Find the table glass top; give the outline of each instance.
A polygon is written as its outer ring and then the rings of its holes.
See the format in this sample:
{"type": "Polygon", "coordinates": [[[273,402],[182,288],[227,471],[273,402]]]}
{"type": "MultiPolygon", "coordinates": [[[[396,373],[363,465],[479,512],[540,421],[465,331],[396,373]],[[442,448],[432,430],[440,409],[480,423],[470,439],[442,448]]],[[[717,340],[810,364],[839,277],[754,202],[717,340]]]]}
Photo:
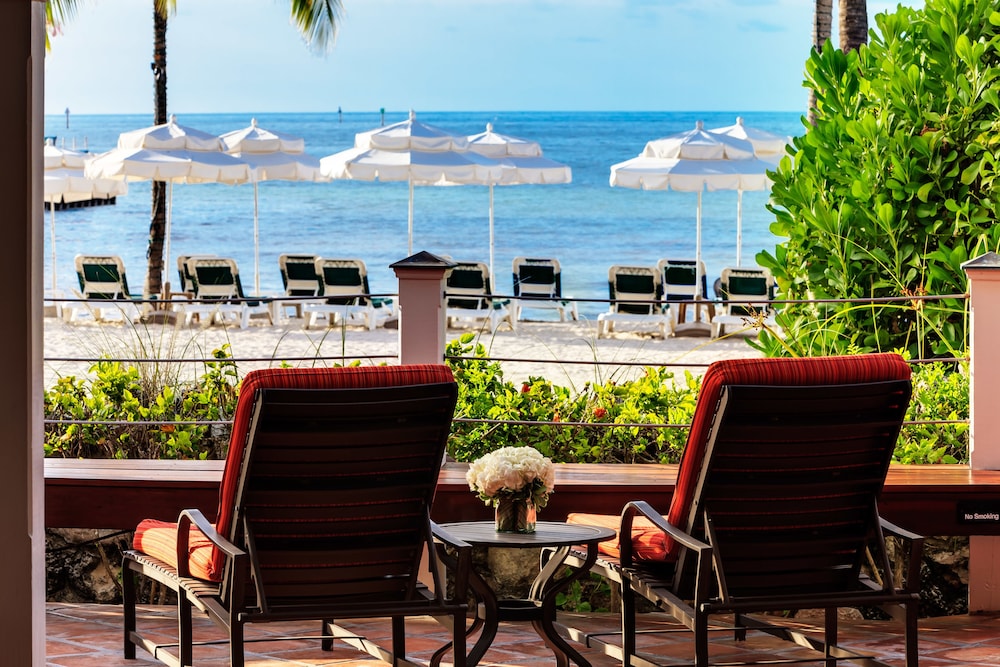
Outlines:
{"type": "Polygon", "coordinates": [[[478,521],[439,524],[443,529],[456,538],[474,545],[516,548],[527,548],[553,546],[569,546],[577,544],[598,543],[615,537],[615,531],[607,528],[558,522],[537,521],[535,533],[503,533],[495,531],[495,523],[491,521],[478,521]]]}

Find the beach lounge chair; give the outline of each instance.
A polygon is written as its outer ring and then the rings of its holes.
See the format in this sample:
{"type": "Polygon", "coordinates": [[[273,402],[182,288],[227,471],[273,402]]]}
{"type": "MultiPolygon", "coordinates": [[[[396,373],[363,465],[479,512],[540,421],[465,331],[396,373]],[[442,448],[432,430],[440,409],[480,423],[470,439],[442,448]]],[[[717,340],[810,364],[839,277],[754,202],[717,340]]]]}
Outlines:
{"type": "MultiPolygon", "coordinates": [[[[318,257],[314,255],[290,254],[281,254],[279,258],[279,267],[285,296],[296,297],[302,297],[317,296],[321,293],[322,285],[316,270],[316,261],[318,257]]],[[[288,302],[282,302],[278,312],[283,316],[286,308],[293,308],[296,317],[302,317],[302,299],[288,302]]]]}
{"type": "MultiPolygon", "coordinates": [[[[644,500],[629,502],[619,516],[572,514],[568,521],[616,527],[620,539],[601,544],[602,555],[593,570],[622,588],[622,644],[591,634],[592,644],[632,665],[675,664],[663,656],[650,656],[636,640],[637,598],[644,598],[694,632],[694,666],[708,665],[709,617],[735,613],[735,624],[727,627],[739,641],[752,628],[821,652],[828,666],[852,653],[837,643],[837,609],[852,606],[880,606],[905,623],[906,666],[917,666],[917,619],[922,538],[890,524],[879,517],[877,503],[910,397],[910,368],[898,354],[869,354],[843,357],[727,360],[713,363],[705,374],[669,508],[655,508],[644,500]],[[821,641],[781,622],[783,614],[802,609],[824,609],[825,638],[821,641]],[[901,583],[886,554],[885,532],[904,538],[899,549],[904,557],[901,583]]],[[[849,664],[886,665],[876,659],[849,664]]],[[[579,568],[584,554],[569,563],[579,568]]]]}
{"type": "Polygon", "coordinates": [[[553,309],[557,311],[560,321],[567,321],[567,316],[573,320],[578,320],[578,311],[576,302],[562,299],[561,284],[561,269],[558,260],[517,257],[513,261],[513,279],[514,295],[518,298],[513,301],[514,319],[521,320],[523,309],[553,309]]]}
{"type": "Polygon", "coordinates": [[[514,330],[514,319],[509,308],[509,301],[492,298],[489,267],[483,262],[457,262],[455,266],[446,273],[446,317],[448,327],[469,326],[478,326],[480,322],[488,322],[492,333],[505,321],[514,330]]]}
{"type": "Polygon", "coordinates": [[[613,332],[616,323],[643,324],[653,325],[662,338],[666,337],[669,320],[660,301],[662,297],[662,278],[657,267],[612,265],[609,270],[608,279],[610,303],[608,311],[598,316],[598,338],[613,332]]]}
{"type": "Polygon", "coordinates": [[[321,301],[303,303],[303,314],[306,318],[305,329],[314,326],[320,318],[326,317],[329,326],[340,324],[355,326],[363,326],[372,331],[382,325],[395,315],[394,303],[391,299],[371,297],[366,266],[361,259],[320,259],[315,260],[314,271],[319,280],[321,301]]]}
{"type": "Polygon", "coordinates": [[[189,260],[195,258],[208,258],[215,257],[215,255],[205,254],[199,254],[197,255],[181,255],[177,257],[178,287],[178,291],[170,293],[173,296],[178,296],[188,298],[192,298],[195,293],[195,279],[189,264],[189,260]]]}
{"type": "Polygon", "coordinates": [[[124,657],[135,659],[137,645],[167,664],[193,665],[192,612],[196,609],[206,614],[226,635],[232,667],[244,666],[244,627],[248,624],[315,620],[323,638],[316,650],[330,650],[335,637],[394,665],[415,664],[405,659],[405,617],[424,616],[446,619],[454,640],[455,665],[465,665],[466,584],[472,548],[450,539],[430,521],[430,510],[456,402],[457,387],[448,368],[442,365],[266,369],[250,371],[242,381],[215,514],[196,508],[183,510],[175,523],[148,519],[137,525],[132,548],[123,557],[124,657]],[[165,627],[137,628],[137,577],[141,576],[161,583],[178,595],[178,638],[163,646],[165,627]],[[393,654],[337,624],[342,619],[390,617],[393,654]],[[457,549],[459,561],[449,598],[437,564],[435,539],[457,549]],[[432,591],[420,581],[422,556],[427,559],[432,591]]]}
{"type": "Polygon", "coordinates": [[[713,339],[724,335],[726,326],[733,326],[742,331],[758,331],[761,323],[773,329],[777,328],[774,310],[767,302],[773,299],[775,280],[767,268],[726,268],[722,270],[719,283],[720,297],[727,302],[719,313],[712,318],[711,322],[713,339]]]}
{"type": "Polygon", "coordinates": [[[185,323],[190,325],[196,315],[206,327],[214,322],[225,323],[226,319],[232,317],[242,329],[247,327],[252,316],[260,314],[266,316],[269,322],[274,323],[269,301],[260,299],[248,299],[244,294],[236,261],[230,258],[193,256],[187,260],[188,271],[193,280],[193,294],[191,303],[186,303],[181,306],[185,315],[185,323]]]}
{"type": "Polygon", "coordinates": [[[90,317],[97,322],[120,322],[127,325],[141,317],[141,309],[133,300],[141,297],[132,295],[129,290],[125,268],[122,259],[116,255],[81,255],[76,256],[74,262],[79,285],[79,291],[74,290],[77,298],[87,300],[64,304],[62,310],[65,321],[73,323],[90,317]]]}
{"type": "MultiPolygon", "coordinates": [[[[688,305],[692,308],[694,322],[702,322],[702,307],[708,308],[707,296],[707,280],[704,262],[688,259],[661,259],[657,265],[662,278],[664,300],[668,302],[667,308],[671,318],[671,330],[676,331],[677,325],[684,323],[687,319],[688,305]],[[698,277],[698,269],[700,269],[700,281],[698,277]]],[[[711,318],[704,318],[706,325],[711,318]]]]}

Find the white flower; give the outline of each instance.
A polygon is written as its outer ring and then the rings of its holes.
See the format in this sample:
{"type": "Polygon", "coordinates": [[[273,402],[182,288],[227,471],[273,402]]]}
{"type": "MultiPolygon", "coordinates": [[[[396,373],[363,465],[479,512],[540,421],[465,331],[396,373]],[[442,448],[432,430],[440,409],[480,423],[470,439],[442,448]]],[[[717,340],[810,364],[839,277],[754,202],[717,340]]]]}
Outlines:
{"type": "Polygon", "coordinates": [[[554,469],[551,461],[532,447],[504,447],[488,454],[471,463],[467,475],[467,481],[471,489],[489,504],[500,495],[506,495],[533,499],[537,507],[544,507],[547,502],[548,496],[554,489],[554,469]]]}

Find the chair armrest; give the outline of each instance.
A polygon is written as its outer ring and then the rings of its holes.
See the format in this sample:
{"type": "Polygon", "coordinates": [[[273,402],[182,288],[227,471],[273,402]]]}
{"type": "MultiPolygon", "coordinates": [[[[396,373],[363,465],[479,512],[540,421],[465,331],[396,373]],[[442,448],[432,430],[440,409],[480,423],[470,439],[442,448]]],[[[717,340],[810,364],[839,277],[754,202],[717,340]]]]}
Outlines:
{"type": "Polygon", "coordinates": [[[879,516],[880,525],[883,532],[907,541],[910,545],[909,555],[907,559],[906,589],[912,592],[919,592],[920,570],[923,553],[924,537],[903,528],[879,516]]]}
{"type": "Polygon", "coordinates": [[[669,523],[647,501],[631,501],[623,508],[621,516],[621,525],[619,534],[620,560],[623,567],[631,566],[632,560],[632,545],[631,538],[633,521],[636,515],[646,518],[659,529],[685,547],[697,553],[699,558],[706,556],[711,553],[711,547],[669,523]]]}
{"type": "MultiPolygon", "coordinates": [[[[438,524],[430,521],[432,537],[447,546],[453,548],[456,552],[454,574],[454,599],[462,603],[467,599],[468,591],[468,581],[472,566],[472,546],[450,534],[438,524]]],[[[436,585],[441,585],[437,580],[437,573],[435,572],[436,585]]]]}
{"type": "Polygon", "coordinates": [[[185,509],[180,512],[177,523],[177,570],[179,576],[190,576],[188,564],[190,525],[193,523],[203,535],[228,557],[235,560],[246,557],[246,552],[241,549],[217,532],[215,528],[198,509],[185,509]]]}

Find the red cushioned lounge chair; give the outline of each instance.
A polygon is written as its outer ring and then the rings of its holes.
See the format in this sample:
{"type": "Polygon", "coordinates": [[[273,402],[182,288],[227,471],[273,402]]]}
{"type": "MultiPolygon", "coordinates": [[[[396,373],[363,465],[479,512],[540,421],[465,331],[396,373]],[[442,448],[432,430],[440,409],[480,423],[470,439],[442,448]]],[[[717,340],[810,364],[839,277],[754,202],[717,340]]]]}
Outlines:
{"type": "Polygon", "coordinates": [[[465,665],[465,584],[470,548],[445,536],[430,522],[430,510],[458,391],[448,367],[433,365],[414,366],[316,369],[272,369],[250,372],[242,383],[214,526],[196,509],[184,510],[175,524],[149,519],[138,525],[132,550],[124,556],[125,658],[134,658],[139,645],[167,665],[192,665],[192,607],[202,610],[229,635],[231,665],[242,667],[245,624],[297,620],[322,620],[323,649],[330,649],[334,635],[396,665],[405,659],[404,618],[421,614],[450,619],[456,665],[465,665]],[[147,576],[173,589],[178,595],[179,635],[176,656],[136,630],[136,575],[147,576]],[[392,617],[392,654],[345,631],[334,619],[392,617]],[[435,559],[435,537],[458,547],[459,556],[454,597],[446,597],[435,559]],[[417,581],[423,554],[429,558],[433,592],[417,581]]]}
{"type": "MultiPolygon", "coordinates": [[[[670,664],[636,648],[636,598],[645,598],[694,631],[694,665],[709,666],[708,619],[715,614],[734,614],[736,639],[745,639],[747,629],[756,629],[816,649],[829,667],[856,654],[837,645],[837,609],[852,606],[881,606],[905,619],[906,667],[917,667],[917,615],[922,538],[887,523],[878,516],[877,503],[910,396],[910,371],[903,358],[890,354],[800,359],[745,359],[716,362],[706,371],[670,507],[664,515],[642,500],[629,503],[620,516],[572,515],[570,521],[610,525],[632,538],[602,545],[604,553],[595,570],[622,588],[622,645],[590,638],[626,665],[670,664]],[[822,641],[782,626],[776,616],[760,616],[756,612],[781,612],[802,609],[825,609],[825,635],[822,641]],[[900,535],[910,543],[904,584],[897,584],[885,550],[884,531],[900,535]]],[[[868,655],[859,664],[886,665],[868,655]]]]}

